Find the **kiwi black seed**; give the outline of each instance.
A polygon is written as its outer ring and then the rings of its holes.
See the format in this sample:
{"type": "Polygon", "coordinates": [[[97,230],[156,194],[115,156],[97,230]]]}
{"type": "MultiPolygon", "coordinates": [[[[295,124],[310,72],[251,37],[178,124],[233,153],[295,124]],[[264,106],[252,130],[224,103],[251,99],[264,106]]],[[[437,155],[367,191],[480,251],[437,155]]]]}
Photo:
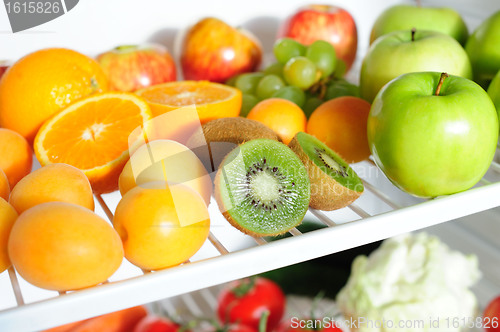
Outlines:
{"type": "Polygon", "coordinates": [[[272,236],[284,233],[300,224],[308,208],[310,197],[310,183],[306,169],[298,156],[285,145],[275,140],[269,139],[256,139],[242,144],[230,152],[224,159],[215,178],[215,195],[219,208],[225,217],[234,227],[247,234],[254,236],[272,236]]]}
{"type": "Polygon", "coordinates": [[[280,141],[278,135],[271,129],[265,125],[257,121],[240,117],[231,117],[212,120],[203,125],[198,131],[193,134],[186,144],[187,147],[194,151],[208,169],[215,170],[223,159],[229,152],[240,144],[254,139],[265,138],[280,141]]]}
{"type": "Polygon", "coordinates": [[[363,193],[364,188],[362,181],[350,166],[344,160],[325,144],[313,136],[299,131],[289,144],[289,146],[298,156],[304,164],[308,172],[311,184],[311,198],[310,207],[320,210],[334,210],[342,208],[350,204],[358,198],[363,193]]]}

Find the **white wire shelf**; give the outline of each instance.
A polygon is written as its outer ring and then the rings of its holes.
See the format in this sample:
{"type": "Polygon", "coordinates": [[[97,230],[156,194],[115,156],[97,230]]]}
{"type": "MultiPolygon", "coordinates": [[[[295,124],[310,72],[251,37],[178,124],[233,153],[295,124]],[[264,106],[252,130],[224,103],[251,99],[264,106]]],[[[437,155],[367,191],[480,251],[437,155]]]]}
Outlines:
{"type": "MultiPolygon", "coordinates": [[[[228,224],[218,210],[214,199],[209,208],[212,222],[210,235],[203,247],[190,261],[179,266],[160,271],[150,272],[142,271],[124,260],[121,268],[104,284],[86,289],[62,294],[38,289],[24,281],[12,268],[0,275],[0,297],[11,297],[11,305],[0,309],[0,331],[27,331],[40,330],[126,308],[184,294],[248,276],[290,265],[391,237],[399,234],[413,231],[500,206],[500,164],[493,162],[487,174],[478,185],[467,191],[453,195],[429,200],[418,199],[402,193],[390,183],[371,160],[354,165],[355,171],[364,179],[365,193],[356,202],[341,210],[327,212],[309,209],[305,219],[316,221],[329,227],[302,234],[297,228],[290,231],[292,237],[271,241],[264,238],[254,238],[241,233],[228,224]]],[[[97,213],[110,219],[119,199],[119,193],[95,197],[101,208],[97,213]]]]}

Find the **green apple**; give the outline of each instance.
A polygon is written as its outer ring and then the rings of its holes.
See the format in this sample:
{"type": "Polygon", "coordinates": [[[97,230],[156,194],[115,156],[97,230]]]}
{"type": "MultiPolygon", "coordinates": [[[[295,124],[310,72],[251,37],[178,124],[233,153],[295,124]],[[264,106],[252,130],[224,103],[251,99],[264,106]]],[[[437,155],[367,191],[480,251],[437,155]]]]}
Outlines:
{"type": "Polygon", "coordinates": [[[500,69],[500,11],[498,11],[482,23],[473,33],[468,40],[465,47],[466,50],[471,62],[474,74],[474,80],[484,88],[486,89],[495,75],[500,69]]]}
{"type": "Polygon", "coordinates": [[[498,114],[499,120],[500,118],[500,70],[493,79],[490,84],[487,91],[493,102],[496,108],[498,114]]]}
{"type": "Polygon", "coordinates": [[[421,72],[405,74],[393,80],[381,90],[373,102],[368,119],[368,139],[370,148],[376,163],[385,174],[396,186],[413,195],[423,197],[433,197],[461,192],[475,185],[484,175],[492,162],[497,145],[499,125],[494,105],[486,92],[476,83],[463,77],[453,76],[446,77],[438,72],[421,72]]]}
{"type": "Polygon", "coordinates": [[[458,12],[450,8],[440,8],[424,7],[408,5],[396,5],[384,11],[377,19],[372,28],[370,39],[370,44],[379,37],[393,31],[404,30],[410,30],[413,28],[420,30],[429,30],[441,32],[450,36],[457,40],[463,46],[468,38],[468,30],[464,21],[458,12]]]}
{"type": "Polygon", "coordinates": [[[472,71],[470,62],[464,49],[455,39],[445,34],[433,31],[405,30],[390,33],[378,38],[370,47],[363,61],[360,76],[360,93],[362,98],[371,102],[382,87],[391,80],[405,73],[413,72],[430,71],[446,72],[450,74],[472,79],[472,71]]]}

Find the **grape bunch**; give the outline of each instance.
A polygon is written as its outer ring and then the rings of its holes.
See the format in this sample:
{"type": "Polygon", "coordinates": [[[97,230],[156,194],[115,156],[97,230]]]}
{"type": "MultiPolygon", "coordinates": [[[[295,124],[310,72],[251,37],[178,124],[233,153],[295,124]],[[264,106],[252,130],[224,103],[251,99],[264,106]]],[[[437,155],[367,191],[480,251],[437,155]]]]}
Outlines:
{"type": "Polygon", "coordinates": [[[334,47],[328,42],[321,40],[317,40],[310,45],[306,46],[290,38],[283,38],[276,41],[273,50],[277,62],[271,64],[261,72],[247,73],[236,76],[230,79],[227,84],[234,86],[242,91],[243,97],[241,115],[245,116],[259,101],[270,98],[281,98],[289,100],[295,103],[304,110],[307,117],[323,102],[337,97],[346,95],[359,96],[359,88],[343,79],[345,65],[342,60],[337,59],[334,47]]]}

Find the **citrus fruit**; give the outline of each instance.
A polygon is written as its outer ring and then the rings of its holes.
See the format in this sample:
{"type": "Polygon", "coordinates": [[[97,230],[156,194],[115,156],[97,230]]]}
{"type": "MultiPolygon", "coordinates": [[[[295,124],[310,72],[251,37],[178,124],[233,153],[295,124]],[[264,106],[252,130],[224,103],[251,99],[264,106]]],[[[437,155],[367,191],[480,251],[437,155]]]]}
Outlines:
{"type": "Polygon", "coordinates": [[[320,105],[310,116],[307,126],[307,132],[320,140],[337,153],[349,163],[359,162],[368,158],[370,155],[367,136],[367,122],[371,104],[360,98],[349,96],[345,96],[332,99],[320,105]]]}
{"type": "Polygon", "coordinates": [[[11,130],[3,128],[0,128],[0,169],[2,169],[9,181],[10,188],[12,188],[16,185],[18,181],[31,172],[33,157],[33,152],[27,141],[19,134],[11,130]]]}
{"type": "Polygon", "coordinates": [[[208,206],[211,197],[212,189],[212,181],[206,169],[196,154],[185,146],[177,142],[170,140],[155,140],[140,147],[131,157],[125,166],[119,178],[119,188],[123,197],[129,190],[139,185],[143,185],[150,182],[163,181],[178,183],[182,183],[192,188],[200,194],[208,206]]]}
{"type": "Polygon", "coordinates": [[[226,85],[205,81],[178,81],[157,85],[137,91],[136,94],[142,97],[150,104],[153,115],[157,116],[182,107],[191,105],[195,105],[202,124],[211,120],[224,117],[234,117],[239,115],[242,102],[242,93],[237,89],[226,85]]]}
{"type": "Polygon", "coordinates": [[[259,102],[250,112],[247,117],[249,119],[256,120],[266,125],[277,133],[281,140],[286,144],[290,142],[297,132],[305,131],[307,119],[301,108],[291,101],[279,98],[271,98],[259,102]]]}
{"type": "Polygon", "coordinates": [[[60,48],[48,48],[31,53],[17,61],[4,75],[0,83],[0,126],[11,129],[21,134],[31,143],[40,127],[45,121],[71,103],[81,98],[99,91],[106,91],[108,87],[108,81],[103,71],[96,61],[84,55],[72,50],[60,48]]]}
{"type": "Polygon", "coordinates": [[[65,164],[50,164],[36,170],[22,179],[13,189],[10,198],[9,202],[19,214],[34,206],[45,202],[58,201],[76,204],[87,208],[94,211],[94,202],[92,190],[89,181],[83,172],[75,167],[65,164]]]}
{"type": "Polygon", "coordinates": [[[8,200],[10,193],[10,187],[7,176],[6,176],[4,172],[0,169],[0,198],[2,198],[6,200],[8,200]]]}
{"type": "Polygon", "coordinates": [[[25,280],[38,287],[58,291],[64,291],[84,288],[104,282],[116,271],[123,261],[123,249],[119,236],[109,223],[88,209],[77,205],[63,202],[50,202],[38,205],[26,211],[17,219],[12,228],[8,244],[8,252],[12,263],[18,272],[25,280]]]}
{"type": "Polygon", "coordinates": [[[143,132],[137,128],[143,126],[146,134],[149,128],[148,122],[151,118],[151,112],[147,103],[141,98],[133,94],[118,92],[108,92],[84,98],[74,103],[45,123],[37,134],[34,145],[36,155],[42,166],[53,163],[65,163],[76,167],[83,171],[90,181],[94,192],[99,193],[111,192],[118,189],[118,178],[129,156],[129,142],[136,142],[143,138],[143,132]]]}
{"type": "Polygon", "coordinates": [[[8,241],[11,229],[16,220],[18,215],[14,208],[2,198],[0,198],[0,273],[2,272],[11,266],[11,263],[8,254],[8,241]]]}
{"type": "Polygon", "coordinates": [[[123,197],[116,209],[113,221],[113,225],[122,238],[126,258],[135,265],[146,270],[156,270],[178,265],[186,261],[199,250],[209,235],[210,221],[207,207],[201,196],[194,190],[182,184],[171,184],[167,185],[163,182],[157,182],[134,188],[127,192],[123,197]]]}

